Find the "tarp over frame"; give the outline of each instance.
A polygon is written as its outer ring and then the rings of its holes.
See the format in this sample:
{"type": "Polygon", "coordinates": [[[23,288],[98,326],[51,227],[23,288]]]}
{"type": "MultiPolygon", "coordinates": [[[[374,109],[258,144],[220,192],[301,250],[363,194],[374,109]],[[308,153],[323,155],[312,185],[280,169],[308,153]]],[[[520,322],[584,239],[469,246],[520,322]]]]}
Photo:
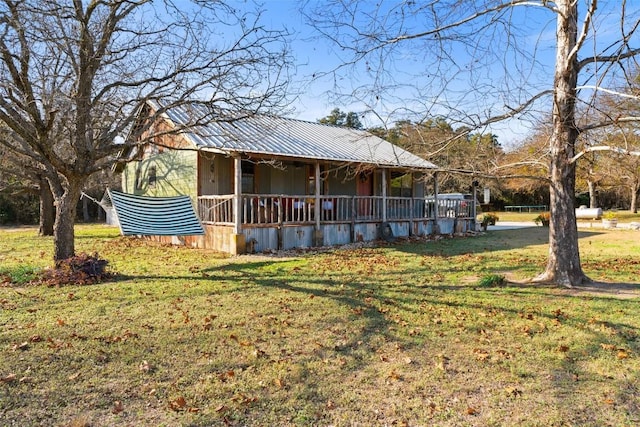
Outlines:
{"type": "Polygon", "coordinates": [[[156,197],[140,196],[109,190],[109,194],[119,222],[120,230],[123,235],[152,235],[171,236],[194,235],[205,235],[204,230],[194,210],[191,200],[188,196],[162,197],[156,197]]]}

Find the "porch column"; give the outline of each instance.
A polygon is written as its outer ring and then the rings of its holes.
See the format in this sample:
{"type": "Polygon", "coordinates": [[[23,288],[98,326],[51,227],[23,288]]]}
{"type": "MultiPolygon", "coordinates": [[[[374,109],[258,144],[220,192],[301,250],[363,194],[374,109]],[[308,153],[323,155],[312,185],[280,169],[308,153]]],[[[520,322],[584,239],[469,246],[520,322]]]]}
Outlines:
{"type": "Polygon", "coordinates": [[[435,206],[434,213],[434,218],[437,222],[438,218],[438,207],[439,209],[438,202],[438,196],[439,190],[438,181],[437,176],[438,178],[438,173],[434,171],[434,208],[435,206]]]}
{"type": "Polygon", "coordinates": [[[472,205],[472,217],[471,226],[473,227],[472,231],[476,231],[476,226],[477,208],[476,204],[477,194],[477,190],[479,183],[477,180],[473,180],[472,183],[472,198],[473,196],[472,205]]]}
{"type": "Polygon", "coordinates": [[[315,228],[313,238],[314,246],[322,246],[324,242],[323,233],[320,222],[321,222],[321,215],[322,211],[321,200],[321,175],[321,171],[320,162],[316,161],[315,164],[315,202],[314,206],[315,224],[315,228]]]}
{"type": "Polygon", "coordinates": [[[432,234],[436,235],[439,234],[438,213],[439,209],[438,194],[439,190],[438,181],[438,173],[434,171],[434,214],[433,212],[434,218],[434,224],[432,234]]]}
{"type": "Polygon", "coordinates": [[[239,155],[234,157],[234,199],[233,203],[234,221],[233,233],[231,237],[230,248],[232,254],[243,254],[246,249],[246,244],[244,235],[241,233],[242,229],[242,178],[241,159],[239,155]]]}
{"type": "Polygon", "coordinates": [[[382,186],[382,222],[387,222],[387,188],[386,169],[382,169],[382,178],[381,182],[382,186]]]}

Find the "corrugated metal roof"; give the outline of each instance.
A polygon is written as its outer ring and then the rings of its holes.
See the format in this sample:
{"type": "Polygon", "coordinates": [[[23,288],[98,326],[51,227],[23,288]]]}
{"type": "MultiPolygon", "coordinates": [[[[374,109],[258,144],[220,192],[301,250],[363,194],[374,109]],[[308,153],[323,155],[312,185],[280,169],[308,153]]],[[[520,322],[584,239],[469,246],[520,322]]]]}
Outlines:
{"type": "MultiPolygon", "coordinates": [[[[330,161],[374,164],[379,166],[430,169],[437,167],[433,164],[368,132],[340,127],[299,120],[266,115],[254,115],[235,119],[230,115],[219,120],[209,120],[207,125],[193,128],[184,133],[198,149],[217,151],[230,154],[236,152],[258,155],[267,155],[330,161]]],[[[199,104],[191,104],[170,109],[166,114],[167,118],[178,126],[186,126],[212,114],[207,107],[199,104]]]]}

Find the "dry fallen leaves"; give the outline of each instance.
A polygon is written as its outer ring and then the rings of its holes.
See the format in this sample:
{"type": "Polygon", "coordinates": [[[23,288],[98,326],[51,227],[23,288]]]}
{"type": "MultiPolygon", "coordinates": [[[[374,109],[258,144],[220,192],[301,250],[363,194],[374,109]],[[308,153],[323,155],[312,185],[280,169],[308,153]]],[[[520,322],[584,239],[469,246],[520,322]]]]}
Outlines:
{"type": "Polygon", "coordinates": [[[124,411],[124,409],[123,405],[121,401],[115,401],[112,409],[112,413],[114,414],[118,414],[124,411]]]}
{"type": "Polygon", "coordinates": [[[520,390],[516,387],[512,386],[509,386],[504,389],[504,390],[508,397],[517,397],[522,395],[522,391],[520,390]]]}
{"type": "Polygon", "coordinates": [[[629,357],[629,353],[626,350],[622,349],[618,349],[618,351],[617,355],[618,359],[626,359],[629,357]]]}
{"type": "Polygon", "coordinates": [[[253,349],[252,354],[253,356],[257,358],[261,358],[266,356],[266,353],[262,350],[261,350],[257,347],[253,349]]]}
{"type": "Polygon", "coordinates": [[[223,382],[225,382],[229,379],[233,378],[235,376],[235,372],[232,370],[228,370],[228,371],[218,374],[218,379],[223,382]]]}
{"type": "Polygon", "coordinates": [[[144,360],[140,363],[139,368],[139,370],[145,373],[147,373],[151,371],[152,370],[152,366],[150,365],[148,361],[144,360]]]}
{"type": "Polygon", "coordinates": [[[395,380],[401,380],[402,378],[400,374],[394,370],[392,370],[390,374],[389,373],[388,378],[395,380]]]}
{"type": "Polygon", "coordinates": [[[477,348],[478,349],[474,349],[473,352],[475,355],[476,359],[480,361],[484,361],[490,358],[490,353],[487,351],[486,350],[477,348]]]}
{"type": "Polygon", "coordinates": [[[169,402],[169,408],[175,411],[179,411],[184,409],[187,405],[187,403],[184,397],[181,396],[169,402]]]}
{"type": "Polygon", "coordinates": [[[15,351],[19,350],[24,351],[28,349],[29,347],[28,341],[27,343],[26,341],[19,344],[15,344],[12,346],[12,350],[15,351]]]}
{"type": "Polygon", "coordinates": [[[17,378],[16,374],[12,373],[0,378],[0,382],[6,383],[10,383],[16,381],[17,379],[17,378]]]}

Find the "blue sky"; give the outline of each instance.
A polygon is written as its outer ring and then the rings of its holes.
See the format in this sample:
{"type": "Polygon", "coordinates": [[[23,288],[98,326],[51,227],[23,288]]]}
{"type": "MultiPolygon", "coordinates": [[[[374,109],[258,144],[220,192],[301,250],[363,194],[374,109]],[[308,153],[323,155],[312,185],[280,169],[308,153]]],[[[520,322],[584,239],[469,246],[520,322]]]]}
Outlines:
{"type": "MultiPolygon", "coordinates": [[[[316,73],[332,69],[338,66],[340,62],[334,53],[330,45],[312,39],[314,34],[312,29],[307,26],[299,10],[300,1],[290,0],[265,0],[263,22],[276,28],[286,28],[292,32],[292,46],[297,68],[295,77],[303,92],[294,104],[295,112],[293,116],[300,119],[314,121],[327,115],[337,105],[329,101],[326,92],[331,89],[332,83],[325,81],[311,81],[316,73]]],[[[339,107],[344,110],[346,106],[340,105],[339,107]]],[[[353,108],[358,108],[355,104],[353,108]]]]}
{"type": "MultiPolygon", "coordinates": [[[[263,4],[264,12],[262,21],[267,27],[280,28],[285,27],[293,33],[292,49],[297,63],[296,83],[302,85],[301,95],[294,104],[295,111],[289,116],[313,121],[328,114],[336,106],[343,110],[360,112],[372,107],[390,127],[397,117],[389,114],[398,107],[408,107],[423,112],[422,116],[442,114],[444,110],[439,105],[447,103],[467,112],[475,110],[480,114],[494,114],[505,110],[505,105],[516,106],[518,101],[543,88],[550,88],[552,83],[555,42],[555,14],[541,8],[525,7],[515,8],[514,15],[508,18],[517,24],[520,47],[530,54],[536,54],[536,63],[521,62],[517,55],[504,54],[492,67],[492,58],[482,58],[469,59],[469,64],[478,63],[478,68],[469,72],[460,73],[460,78],[451,76],[446,91],[439,90],[446,73],[437,78],[430,76],[429,68],[425,64],[437,67],[435,60],[413,46],[401,51],[397,61],[388,70],[397,77],[401,84],[393,95],[385,94],[374,106],[352,101],[333,102],[328,93],[334,89],[334,82],[331,78],[314,79],[310,76],[335,69],[342,63],[334,46],[325,41],[313,37],[314,30],[307,26],[299,10],[300,2],[291,0],[265,0],[263,4]],[[410,86],[423,84],[428,91],[415,96],[410,86]],[[483,87],[487,88],[486,93],[471,87],[468,78],[473,78],[483,87]],[[506,68],[497,62],[507,63],[506,68]]],[[[619,28],[619,19],[614,12],[620,2],[616,0],[600,0],[599,5],[599,18],[595,24],[600,44],[609,43],[609,33],[619,28]]],[[[534,125],[529,120],[513,120],[483,130],[497,134],[501,143],[508,146],[525,138],[534,125]]],[[[341,72],[338,83],[347,92],[368,85],[370,76],[364,73],[362,64],[357,69],[341,72]]],[[[471,54],[465,52],[458,46],[451,52],[463,66],[471,54]]],[[[373,114],[367,114],[364,125],[377,125],[381,123],[373,114]]],[[[499,45],[505,42],[505,35],[497,30],[492,43],[499,45]]],[[[633,18],[638,19],[639,1],[629,1],[628,7],[634,10],[633,18]]],[[[538,116],[547,115],[551,108],[547,106],[540,106],[538,116]]],[[[418,22],[413,25],[418,29],[422,23],[418,22]]],[[[419,115],[409,118],[418,120],[419,115]]]]}

